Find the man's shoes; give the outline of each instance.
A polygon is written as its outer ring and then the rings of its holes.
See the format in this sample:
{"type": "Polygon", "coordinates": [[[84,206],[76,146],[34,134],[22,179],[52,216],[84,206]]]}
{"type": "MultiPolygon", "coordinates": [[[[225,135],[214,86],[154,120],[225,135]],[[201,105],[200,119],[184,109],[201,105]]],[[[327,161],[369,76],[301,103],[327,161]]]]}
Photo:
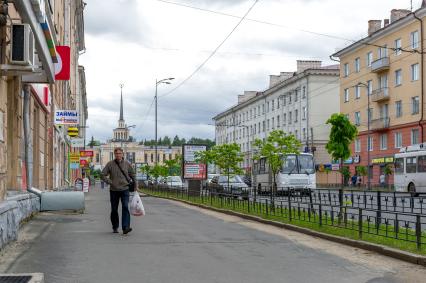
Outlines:
{"type": "Polygon", "coordinates": [[[132,231],[132,228],[128,227],[128,228],[123,229],[123,234],[127,234],[132,231]]]}
{"type": "Polygon", "coordinates": [[[113,229],[113,233],[118,233],[118,230],[117,229],[113,229]]]}

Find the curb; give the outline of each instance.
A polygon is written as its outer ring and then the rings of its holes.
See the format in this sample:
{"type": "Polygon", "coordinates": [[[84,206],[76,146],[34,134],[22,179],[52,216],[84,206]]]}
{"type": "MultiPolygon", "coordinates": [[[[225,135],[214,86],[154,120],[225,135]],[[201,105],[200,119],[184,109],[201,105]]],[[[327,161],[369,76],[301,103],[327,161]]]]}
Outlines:
{"type": "Polygon", "coordinates": [[[315,231],[310,229],[266,219],[233,211],[216,208],[201,204],[196,204],[183,200],[177,199],[170,197],[162,197],[145,194],[145,197],[149,196],[164,199],[181,202],[189,205],[198,207],[229,215],[236,216],[245,219],[258,222],[276,227],[294,231],[338,243],[369,251],[411,263],[419,265],[426,266],[426,256],[419,255],[412,253],[385,246],[364,241],[351,239],[315,231]]]}

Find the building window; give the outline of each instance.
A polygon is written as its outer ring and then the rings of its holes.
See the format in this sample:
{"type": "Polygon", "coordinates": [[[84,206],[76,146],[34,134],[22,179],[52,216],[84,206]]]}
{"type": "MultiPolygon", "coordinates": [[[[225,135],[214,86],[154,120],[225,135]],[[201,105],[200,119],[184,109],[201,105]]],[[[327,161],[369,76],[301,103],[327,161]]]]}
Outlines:
{"type": "Polygon", "coordinates": [[[298,122],[298,111],[296,108],[295,113],[295,120],[294,121],[295,123],[298,122]]]}
{"type": "Polygon", "coordinates": [[[259,104],[258,109],[258,114],[260,117],[261,113],[261,108],[259,104]]]}
{"type": "Polygon", "coordinates": [[[411,66],[411,80],[413,81],[417,81],[419,78],[419,64],[417,63],[412,65],[411,66]]]}
{"type": "Polygon", "coordinates": [[[355,59],[355,71],[356,73],[360,72],[360,59],[359,57],[355,59]]]}
{"type": "Polygon", "coordinates": [[[349,102],[349,89],[345,89],[344,92],[344,100],[345,104],[347,102],[349,102]]]}
{"type": "Polygon", "coordinates": [[[262,114],[265,114],[265,104],[262,104],[262,114]]]}
{"type": "Polygon", "coordinates": [[[253,117],[253,113],[251,108],[250,110],[250,119],[254,118],[253,117]]]}
{"type": "Polygon", "coordinates": [[[401,39],[396,39],[395,42],[395,56],[397,56],[401,54],[402,53],[401,48],[402,47],[401,43],[401,39]]]}
{"type": "Polygon", "coordinates": [[[361,87],[357,85],[356,87],[355,85],[355,99],[359,99],[361,95],[360,96],[361,88],[361,87]]]}
{"type": "Polygon", "coordinates": [[[382,47],[379,47],[378,52],[378,57],[379,59],[387,57],[387,47],[386,45],[382,47]]]}
{"type": "Polygon", "coordinates": [[[277,109],[281,108],[280,107],[280,100],[283,98],[281,97],[280,96],[277,100],[277,109]]]}
{"type": "Polygon", "coordinates": [[[283,115],[283,125],[287,124],[286,123],[286,118],[287,114],[285,112],[283,115]]]}
{"type": "Polygon", "coordinates": [[[307,108],[308,107],[302,107],[302,119],[305,120],[306,120],[307,108]]]}
{"type": "Polygon", "coordinates": [[[288,119],[290,125],[292,122],[292,112],[289,112],[289,121],[288,119]]]}
{"type": "Polygon", "coordinates": [[[306,98],[306,88],[307,87],[303,86],[302,91],[302,98],[306,98]]]}
{"type": "Polygon", "coordinates": [[[261,124],[259,121],[258,126],[258,133],[260,133],[261,129],[261,124]]]}
{"type": "Polygon", "coordinates": [[[344,65],[344,77],[348,77],[349,75],[349,65],[350,64],[346,63],[344,65]]]}
{"type": "Polygon", "coordinates": [[[360,126],[361,120],[360,112],[358,111],[359,112],[355,112],[355,124],[356,126],[360,126]]]}
{"type": "Polygon", "coordinates": [[[368,52],[366,58],[366,62],[368,67],[371,67],[371,64],[373,60],[373,54],[372,52],[368,52]]]}
{"type": "Polygon", "coordinates": [[[306,128],[303,128],[303,140],[306,140],[306,128]]]}
{"type": "Polygon", "coordinates": [[[265,131],[265,121],[262,122],[263,126],[262,127],[264,133],[265,131]]]}
{"type": "Polygon", "coordinates": [[[356,139],[355,140],[355,152],[357,153],[361,152],[361,142],[359,138],[358,138],[356,139]]]}
{"type": "Polygon", "coordinates": [[[414,145],[419,143],[419,130],[417,129],[412,129],[411,132],[411,144],[414,145]]]}
{"type": "Polygon", "coordinates": [[[279,114],[276,118],[277,126],[278,129],[280,126],[280,117],[279,114]]]}
{"type": "Polygon", "coordinates": [[[294,101],[297,102],[298,100],[298,91],[296,88],[295,92],[295,96],[294,101]]]}
{"type": "Polygon", "coordinates": [[[276,118],[272,117],[272,129],[276,128],[275,127],[275,119],[276,118]]]}
{"type": "Polygon", "coordinates": [[[387,134],[383,134],[381,135],[380,136],[380,149],[382,150],[386,150],[387,148],[387,134]]]}
{"type": "Polygon", "coordinates": [[[289,104],[293,103],[292,102],[292,96],[290,92],[288,96],[289,98],[289,104]]]}
{"type": "Polygon", "coordinates": [[[373,151],[373,143],[374,141],[372,136],[371,135],[368,139],[368,144],[367,146],[369,151],[373,151]]]}
{"type": "Polygon", "coordinates": [[[395,71],[395,86],[398,86],[402,84],[402,71],[403,70],[399,69],[395,71]]]}
{"type": "Polygon", "coordinates": [[[371,121],[373,117],[373,110],[374,109],[370,108],[368,109],[367,110],[367,114],[368,122],[372,122],[371,121]]]}
{"type": "Polygon", "coordinates": [[[267,105],[267,110],[266,110],[268,114],[270,110],[270,103],[268,100],[267,105]]]}
{"type": "Polygon", "coordinates": [[[417,49],[419,46],[419,32],[417,31],[413,31],[415,32],[411,32],[410,37],[410,45],[412,49],[417,49]]]}
{"type": "Polygon", "coordinates": [[[273,98],[272,103],[272,111],[276,110],[275,109],[275,101],[273,98]]]}
{"type": "Polygon", "coordinates": [[[412,111],[412,115],[418,114],[419,112],[419,98],[417,95],[416,97],[412,97],[411,100],[412,111]]]}
{"type": "Polygon", "coordinates": [[[372,93],[373,89],[373,82],[374,81],[371,80],[367,81],[367,94],[369,97],[372,93]]]}
{"type": "Polygon", "coordinates": [[[267,130],[271,129],[270,128],[270,121],[268,118],[267,123],[267,130]]]}
{"type": "Polygon", "coordinates": [[[299,139],[298,135],[298,131],[296,129],[295,131],[295,135],[296,139],[299,139]]]}
{"type": "Polygon", "coordinates": [[[254,124],[254,135],[257,131],[257,124],[254,124]]]}
{"type": "Polygon", "coordinates": [[[402,146],[402,133],[400,132],[396,132],[395,135],[395,148],[401,148],[402,146]]]}
{"type": "Polygon", "coordinates": [[[402,116],[402,102],[400,99],[398,102],[397,100],[395,104],[396,110],[396,117],[398,118],[402,116]]]}
{"type": "Polygon", "coordinates": [[[283,98],[283,106],[287,105],[286,104],[286,97],[288,96],[284,95],[283,98]]]}

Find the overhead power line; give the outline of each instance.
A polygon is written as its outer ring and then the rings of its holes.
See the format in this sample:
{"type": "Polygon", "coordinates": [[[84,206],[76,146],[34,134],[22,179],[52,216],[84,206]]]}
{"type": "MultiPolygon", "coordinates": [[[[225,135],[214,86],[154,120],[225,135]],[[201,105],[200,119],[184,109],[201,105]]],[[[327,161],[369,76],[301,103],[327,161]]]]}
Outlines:
{"type": "Polygon", "coordinates": [[[260,0],[255,0],[254,2],[244,15],[237,24],[225,38],[213,51],[202,63],[202,64],[195,69],[193,73],[192,73],[185,79],[181,82],[174,88],[170,91],[159,97],[163,97],[168,95],[172,93],[192,78],[216,53],[219,49],[230,37],[251,11],[258,2],[260,0]]]}

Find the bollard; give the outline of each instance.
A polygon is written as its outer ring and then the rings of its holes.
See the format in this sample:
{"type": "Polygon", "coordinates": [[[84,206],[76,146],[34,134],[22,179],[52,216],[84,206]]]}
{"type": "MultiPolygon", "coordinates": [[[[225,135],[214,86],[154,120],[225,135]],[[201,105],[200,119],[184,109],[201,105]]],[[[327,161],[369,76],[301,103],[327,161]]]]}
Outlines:
{"type": "Polygon", "coordinates": [[[359,239],[362,239],[362,208],[359,208],[358,223],[358,229],[359,235],[359,239]]]}

